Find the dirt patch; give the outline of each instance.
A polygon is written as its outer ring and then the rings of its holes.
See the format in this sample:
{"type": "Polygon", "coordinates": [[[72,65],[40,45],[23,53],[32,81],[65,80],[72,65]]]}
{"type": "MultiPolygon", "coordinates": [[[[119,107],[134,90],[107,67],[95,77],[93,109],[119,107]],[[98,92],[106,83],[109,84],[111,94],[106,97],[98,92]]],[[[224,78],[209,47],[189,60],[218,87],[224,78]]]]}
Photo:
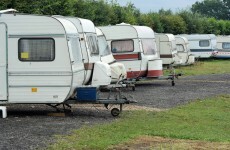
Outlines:
{"type": "MultiPolygon", "coordinates": [[[[126,111],[141,110],[149,111],[153,111],[157,112],[169,110],[170,109],[164,109],[149,107],[145,106],[131,105],[132,104],[126,105],[127,104],[123,105],[123,110],[126,111]]],[[[96,105],[90,104],[83,104],[79,106],[77,106],[71,107],[75,109],[80,108],[94,109],[99,110],[103,110],[107,109],[102,105],[100,105],[94,104],[96,105]]],[[[110,111],[113,108],[119,108],[119,105],[109,105],[108,108],[110,111]]]]}
{"type": "Polygon", "coordinates": [[[230,143],[211,142],[192,140],[183,140],[167,138],[159,137],[143,136],[128,142],[109,148],[109,150],[143,150],[162,149],[171,149],[169,150],[178,149],[185,149],[202,150],[217,149],[226,150],[230,150],[230,143]]]}

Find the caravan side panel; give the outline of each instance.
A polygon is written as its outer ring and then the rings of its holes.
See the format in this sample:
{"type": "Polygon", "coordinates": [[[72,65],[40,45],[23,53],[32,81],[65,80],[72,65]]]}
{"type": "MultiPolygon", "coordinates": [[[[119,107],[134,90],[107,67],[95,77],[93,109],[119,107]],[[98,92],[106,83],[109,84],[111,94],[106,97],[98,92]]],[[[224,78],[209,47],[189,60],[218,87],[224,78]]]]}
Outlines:
{"type": "Polygon", "coordinates": [[[68,50],[68,45],[65,31],[61,23],[55,19],[51,17],[42,16],[22,15],[3,14],[0,18],[0,22],[5,22],[8,27],[8,72],[9,78],[8,82],[9,88],[9,103],[60,103],[67,99],[71,88],[72,80],[72,74],[69,51],[68,50]]]}
{"type": "Polygon", "coordinates": [[[7,84],[7,29],[5,24],[1,23],[0,24],[0,101],[7,100],[7,87],[8,89],[7,84]]]}

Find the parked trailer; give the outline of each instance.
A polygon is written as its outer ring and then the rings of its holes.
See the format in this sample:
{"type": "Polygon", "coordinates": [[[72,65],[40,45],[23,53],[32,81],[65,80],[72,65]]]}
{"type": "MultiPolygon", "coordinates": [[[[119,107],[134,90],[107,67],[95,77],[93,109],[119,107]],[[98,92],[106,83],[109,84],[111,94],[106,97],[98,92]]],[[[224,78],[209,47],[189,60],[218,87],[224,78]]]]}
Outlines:
{"type": "Polygon", "coordinates": [[[219,58],[230,58],[230,36],[217,36],[217,49],[218,49],[215,55],[214,56],[214,57],[219,58]]]}
{"type": "Polygon", "coordinates": [[[217,49],[217,43],[216,36],[213,34],[193,34],[189,35],[185,34],[184,35],[180,35],[187,38],[189,42],[189,47],[191,52],[195,57],[196,58],[208,58],[212,57],[215,52],[217,49]]]}
{"type": "MultiPolygon", "coordinates": [[[[47,104],[51,105],[56,104],[67,104],[69,100],[75,99],[76,104],[79,100],[75,98],[76,92],[78,87],[82,87],[85,81],[85,72],[81,49],[79,41],[82,40],[77,29],[72,22],[66,19],[47,16],[41,16],[17,14],[0,14],[0,76],[0,104],[47,104]]],[[[98,87],[102,85],[107,85],[111,83],[111,70],[108,64],[100,62],[95,62],[91,79],[91,86],[98,87]]],[[[124,102],[119,102],[115,99],[106,102],[105,104],[109,104],[109,102],[123,105],[125,103],[129,103],[128,99],[124,99],[124,102]]],[[[97,101],[93,103],[98,103],[97,101]]]]}
{"type": "MultiPolygon", "coordinates": [[[[111,69],[111,79],[112,77],[111,83],[116,83],[121,80],[126,78],[126,72],[123,64],[120,64],[113,61],[112,55],[106,55],[110,52],[106,49],[101,50],[99,49],[105,47],[105,49],[107,45],[102,45],[104,44],[108,44],[103,42],[101,36],[103,36],[104,35],[98,36],[101,38],[99,39],[98,40],[96,29],[92,21],[85,19],[73,17],[64,17],[64,18],[68,20],[72,22],[78,30],[79,33],[81,38],[81,46],[83,50],[83,57],[85,69],[87,72],[87,77],[88,81],[92,75],[92,70],[95,62],[99,61],[101,62],[109,65],[111,69]]],[[[63,17],[64,16],[54,16],[58,18],[63,18],[63,17]]]]}
{"type": "Polygon", "coordinates": [[[135,26],[127,24],[122,23],[117,25],[111,26],[98,27],[104,34],[116,61],[123,63],[125,65],[127,72],[127,78],[130,79],[153,78],[158,78],[163,75],[162,68],[162,61],[159,57],[155,42],[155,38],[153,30],[151,28],[144,26],[135,26]]]}
{"type": "Polygon", "coordinates": [[[112,83],[116,83],[121,81],[127,78],[127,73],[124,64],[117,62],[116,61],[111,52],[108,44],[104,35],[100,29],[98,28],[96,28],[97,38],[98,36],[98,42],[99,50],[101,58],[101,61],[106,63],[110,65],[112,76],[112,83]]]}
{"type": "Polygon", "coordinates": [[[191,54],[189,47],[189,43],[187,39],[188,38],[186,38],[182,36],[175,36],[176,40],[177,52],[179,56],[180,58],[181,56],[182,61],[181,65],[189,65],[194,64],[195,60],[195,56],[191,54]]]}
{"type": "Polygon", "coordinates": [[[163,65],[180,65],[182,63],[182,59],[181,56],[178,55],[177,51],[176,40],[174,35],[172,34],[166,34],[159,33],[155,34],[156,38],[156,43],[157,47],[160,52],[160,58],[162,59],[163,63],[163,65]]]}

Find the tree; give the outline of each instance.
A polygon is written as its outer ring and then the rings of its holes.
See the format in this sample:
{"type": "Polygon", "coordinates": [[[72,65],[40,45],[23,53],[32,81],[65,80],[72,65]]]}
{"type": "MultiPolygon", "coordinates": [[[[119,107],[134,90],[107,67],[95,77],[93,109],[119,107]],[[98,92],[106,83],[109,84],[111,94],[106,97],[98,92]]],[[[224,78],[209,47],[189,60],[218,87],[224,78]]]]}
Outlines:
{"type": "Polygon", "coordinates": [[[195,2],[197,3],[193,4],[191,9],[193,13],[199,13],[208,17],[213,17],[217,19],[219,19],[230,20],[229,7],[228,7],[230,2],[229,1],[229,0],[205,0],[201,2],[195,2]]]}
{"type": "Polygon", "coordinates": [[[156,13],[149,13],[147,14],[141,14],[140,19],[138,24],[140,25],[147,26],[153,29],[155,33],[156,32],[160,33],[164,32],[164,30],[162,24],[160,20],[160,15],[159,15],[156,13]]]}
{"type": "Polygon", "coordinates": [[[0,9],[6,9],[13,8],[22,13],[34,14],[53,15],[57,14],[60,15],[71,15],[71,6],[68,0],[51,0],[53,1],[47,0],[9,0],[11,1],[5,0],[1,0],[0,4],[1,8],[0,9]]]}
{"type": "Polygon", "coordinates": [[[221,31],[220,31],[218,27],[218,23],[216,19],[214,18],[207,18],[203,23],[204,29],[204,33],[209,34],[214,34],[219,35],[221,31]]]}
{"type": "Polygon", "coordinates": [[[177,15],[162,15],[161,18],[161,23],[163,24],[163,28],[165,33],[180,34],[182,34],[186,32],[186,26],[185,22],[182,17],[181,17],[177,15]]]}
{"type": "Polygon", "coordinates": [[[177,14],[182,17],[186,24],[186,29],[187,27],[186,33],[188,34],[201,33],[199,34],[204,33],[204,29],[202,25],[203,20],[205,19],[207,18],[205,18],[199,14],[190,12],[191,11],[182,11],[177,14]]]}

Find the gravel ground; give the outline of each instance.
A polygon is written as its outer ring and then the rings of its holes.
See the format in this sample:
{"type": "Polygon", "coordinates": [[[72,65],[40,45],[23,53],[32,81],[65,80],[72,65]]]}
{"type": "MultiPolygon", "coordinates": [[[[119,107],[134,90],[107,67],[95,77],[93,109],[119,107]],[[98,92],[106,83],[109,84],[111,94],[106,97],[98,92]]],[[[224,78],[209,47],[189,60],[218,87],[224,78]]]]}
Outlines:
{"type": "MultiPolygon", "coordinates": [[[[22,150],[42,148],[46,147],[48,143],[54,142],[54,135],[65,135],[70,134],[72,129],[78,129],[85,125],[94,125],[112,121],[117,118],[111,117],[110,112],[106,110],[97,109],[93,107],[86,106],[82,107],[82,105],[74,107],[72,114],[65,117],[55,117],[47,116],[47,114],[54,111],[54,109],[44,105],[11,105],[7,107],[8,112],[8,116],[5,120],[0,118],[0,150],[22,150]]],[[[230,82],[230,74],[225,74],[221,75],[196,76],[192,77],[183,77],[176,81],[176,86],[172,87],[170,81],[164,81],[142,82],[137,84],[135,93],[129,89],[125,89],[123,93],[124,95],[128,95],[129,99],[133,99],[139,101],[135,105],[161,109],[172,108],[179,105],[185,104],[195,99],[209,97],[222,94],[230,94],[229,90],[230,82]]]]}

